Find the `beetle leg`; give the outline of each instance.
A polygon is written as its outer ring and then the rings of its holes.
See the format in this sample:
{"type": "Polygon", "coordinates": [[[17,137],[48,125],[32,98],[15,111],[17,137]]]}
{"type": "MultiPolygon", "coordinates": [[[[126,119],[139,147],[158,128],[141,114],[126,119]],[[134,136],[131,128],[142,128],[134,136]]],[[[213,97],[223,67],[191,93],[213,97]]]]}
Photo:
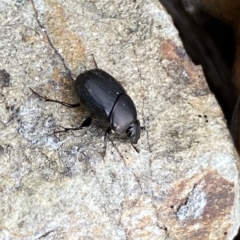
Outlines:
{"type": "Polygon", "coordinates": [[[140,153],[140,150],[131,143],[132,147],[134,148],[137,153],[140,153]]]}
{"type": "Polygon", "coordinates": [[[70,108],[79,107],[80,105],[80,103],[72,104],[68,104],[70,103],[63,102],[56,100],[50,99],[45,96],[42,96],[32,89],[30,87],[30,89],[32,92],[33,93],[40,98],[44,99],[45,101],[59,103],[65,106],[70,108]]]}
{"type": "Polygon", "coordinates": [[[92,118],[90,117],[89,117],[85,119],[82,124],[78,127],[72,128],[68,128],[60,126],[64,129],[63,130],[55,131],[54,132],[54,133],[58,133],[65,132],[72,130],[79,130],[85,127],[87,127],[91,125],[92,118]]]}
{"type": "Polygon", "coordinates": [[[94,55],[92,54],[93,59],[96,69],[98,69],[98,66],[95,59],[94,55]]]}
{"type": "Polygon", "coordinates": [[[104,156],[106,153],[107,144],[109,133],[111,132],[111,128],[109,126],[106,132],[105,131],[104,140],[104,156]]]}

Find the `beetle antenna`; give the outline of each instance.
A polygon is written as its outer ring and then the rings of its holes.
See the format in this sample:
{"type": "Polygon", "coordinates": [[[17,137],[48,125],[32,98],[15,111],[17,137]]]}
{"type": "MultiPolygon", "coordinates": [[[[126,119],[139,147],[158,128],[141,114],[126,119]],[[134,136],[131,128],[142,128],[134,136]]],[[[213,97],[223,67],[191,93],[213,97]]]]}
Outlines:
{"type": "Polygon", "coordinates": [[[93,61],[95,65],[96,69],[98,69],[98,66],[95,59],[94,54],[92,54],[93,61]]]}

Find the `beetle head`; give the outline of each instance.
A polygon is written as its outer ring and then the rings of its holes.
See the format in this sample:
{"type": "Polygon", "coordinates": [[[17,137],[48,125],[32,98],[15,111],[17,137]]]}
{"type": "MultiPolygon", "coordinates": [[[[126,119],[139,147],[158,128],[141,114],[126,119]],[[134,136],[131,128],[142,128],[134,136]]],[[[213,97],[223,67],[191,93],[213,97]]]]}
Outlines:
{"type": "Polygon", "coordinates": [[[129,130],[130,132],[134,132],[134,129],[137,129],[136,121],[137,115],[135,106],[131,98],[126,94],[121,94],[117,99],[110,115],[109,120],[110,126],[113,131],[119,134],[123,134],[129,130]]]}
{"type": "Polygon", "coordinates": [[[126,134],[129,136],[131,143],[132,144],[136,144],[140,136],[141,128],[140,129],[140,124],[139,120],[136,120],[133,124],[129,126],[130,127],[126,130],[126,134]]]}
{"type": "Polygon", "coordinates": [[[117,99],[115,104],[110,115],[109,121],[110,127],[113,131],[119,134],[122,134],[126,133],[130,139],[131,144],[137,152],[139,152],[137,148],[132,145],[134,144],[136,144],[140,136],[141,129],[139,120],[137,120],[137,114],[135,106],[131,98],[126,94],[121,94],[118,99],[117,99]]]}

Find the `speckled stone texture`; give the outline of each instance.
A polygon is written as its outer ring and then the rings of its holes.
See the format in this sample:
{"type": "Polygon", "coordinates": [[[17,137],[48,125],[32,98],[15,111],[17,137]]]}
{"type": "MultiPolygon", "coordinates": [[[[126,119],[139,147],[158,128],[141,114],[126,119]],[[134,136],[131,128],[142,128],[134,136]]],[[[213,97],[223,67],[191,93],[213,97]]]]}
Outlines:
{"type": "Polygon", "coordinates": [[[239,161],[220,108],[206,85],[201,69],[193,65],[186,54],[168,15],[157,0],[139,0],[131,1],[111,0],[51,0],[17,1],[1,0],[0,5],[0,163],[0,239],[22,240],[39,239],[157,239],[182,240],[233,239],[240,224],[239,161]],[[50,45],[47,36],[64,59],[74,78],[84,70],[94,68],[92,53],[100,67],[120,81],[136,104],[139,120],[145,128],[137,145],[141,153],[137,153],[132,147],[126,137],[112,134],[109,141],[106,156],[102,158],[103,148],[103,138],[106,128],[105,124],[95,119],[90,128],[55,135],[54,131],[62,126],[71,127],[79,126],[90,113],[85,107],[71,109],[55,103],[45,102],[30,91],[30,87],[39,93],[53,99],[74,103],[78,101],[70,80],[62,61],[50,45]]]}

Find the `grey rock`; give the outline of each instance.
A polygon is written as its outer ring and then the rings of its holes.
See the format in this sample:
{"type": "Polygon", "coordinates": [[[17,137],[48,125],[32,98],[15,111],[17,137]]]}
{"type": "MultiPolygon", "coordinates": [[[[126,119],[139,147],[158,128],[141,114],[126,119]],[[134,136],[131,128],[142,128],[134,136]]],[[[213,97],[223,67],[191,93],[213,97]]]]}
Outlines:
{"type": "Polygon", "coordinates": [[[200,68],[193,65],[186,54],[170,19],[158,1],[154,0],[144,0],[129,1],[113,0],[87,1],[35,0],[35,11],[30,1],[1,1],[0,60],[0,69],[4,69],[11,77],[10,87],[0,87],[0,93],[4,96],[0,102],[0,179],[0,239],[148,239],[232,239],[238,229],[240,221],[239,174],[239,159],[235,150],[222,113],[214,97],[209,91],[200,68]],[[91,53],[95,56],[98,66],[108,72],[120,81],[136,104],[139,120],[145,128],[137,145],[140,149],[139,154],[132,148],[127,138],[111,134],[106,156],[102,156],[105,125],[95,120],[91,128],[59,134],[53,132],[61,126],[78,126],[90,113],[85,107],[70,109],[55,103],[46,102],[33,95],[29,87],[50,98],[72,103],[77,102],[77,98],[62,61],[50,46],[46,36],[48,36],[54,46],[64,59],[65,64],[71,71],[73,78],[86,69],[94,68],[91,53]],[[42,27],[37,23],[35,12],[42,27]]]}

